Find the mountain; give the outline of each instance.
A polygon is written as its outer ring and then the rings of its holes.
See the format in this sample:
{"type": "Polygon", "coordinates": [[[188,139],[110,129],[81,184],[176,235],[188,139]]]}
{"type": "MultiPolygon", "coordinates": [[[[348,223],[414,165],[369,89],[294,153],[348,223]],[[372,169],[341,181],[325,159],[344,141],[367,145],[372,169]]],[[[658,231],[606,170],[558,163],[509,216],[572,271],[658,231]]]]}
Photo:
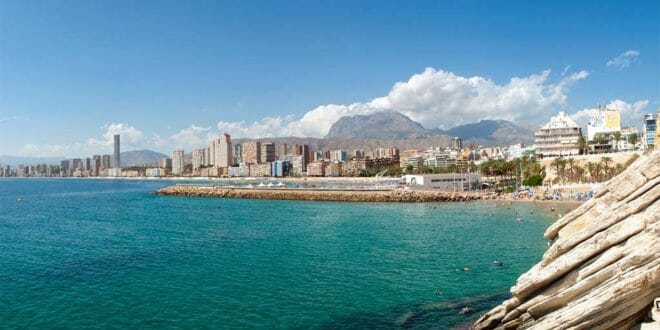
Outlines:
{"type": "Polygon", "coordinates": [[[167,155],[149,150],[134,150],[132,151],[121,152],[120,156],[121,162],[121,167],[127,167],[145,165],[153,165],[157,164],[160,159],[169,157],[167,155]]]}
{"type": "MultiPolygon", "coordinates": [[[[482,120],[478,122],[459,126],[446,130],[436,129],[432,130],[425,128],[419,123],[398,112],[392,111],[387,111],[368,115],[346,116],[341,118],[332,125],[325,139],[334,140],[360,139],[365,140],[406,140],[425,139],[439,137],[460,137],[466,143],[488,146],[505,146],[519,143],[532,144],[534,136],[534,127],[520,125],[504,120],[482,120]]],[[[403,145],[410,145],[410,143],[399,143],[403,145]]]]}
{"type": "Polygon", "coordinates": [[[505,146],[519,143],[528,144],[533,144],[535,127],[518,125],[512,122],[504,120],[482,120],[478,122],[462,125],[446,130],[435,130],[439,133],[459,137],[466,142],[481,145],[496,145],[505,146]]]}
{"type": "Polygon", "coordinates": [[[398,112],[392,111],[386,111],[368,115],[345,116],[341,118],[331,126],[326,138],[333,139],[396,139],[423,138],[435,135],[434,132],[425,128],[419,123],[398,112]]]}

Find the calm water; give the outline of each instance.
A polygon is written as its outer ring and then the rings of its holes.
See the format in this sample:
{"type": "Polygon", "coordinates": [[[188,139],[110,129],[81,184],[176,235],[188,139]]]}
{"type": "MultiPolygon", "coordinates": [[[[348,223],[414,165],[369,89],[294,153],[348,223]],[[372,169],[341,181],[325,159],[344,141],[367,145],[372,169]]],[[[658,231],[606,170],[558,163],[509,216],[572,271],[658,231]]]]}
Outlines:
{"type": "Polygon", "coordinates": [[[505,298],[516,278],[538,260],[547,246],[541,235],[555,216],[546,207],[518,204],[496,207],[495,203],[470,203],[386,204],[236,200],[154,196],[150,192],[168,182],[81,180],[4,180],[0,180],[0,327],[25,326],[43,328],[88,327],[123,327],[316,328],[446,328],[463,324],[505,298]],[[475,313],[458,315],[461,306],[473,306],[475,313]],[[493,265],[494,260],[504,261],[503,267],[493,265]],[[467,272],[456,271],[464,266],[472,268],[467,272]],[[521,214],[525,221],[515,222],[521,214]]]}

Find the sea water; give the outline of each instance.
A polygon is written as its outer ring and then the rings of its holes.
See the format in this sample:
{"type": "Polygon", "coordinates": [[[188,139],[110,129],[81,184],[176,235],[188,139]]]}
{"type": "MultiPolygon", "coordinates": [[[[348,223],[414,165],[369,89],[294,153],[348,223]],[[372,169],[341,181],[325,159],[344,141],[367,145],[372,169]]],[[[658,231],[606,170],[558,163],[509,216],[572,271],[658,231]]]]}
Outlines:
{"type": "Polygon", "coordinates": [[[66,328],[81,327],[152,328],[190,327],[239,328],[447,328],[463,326],[508,296],[508,291],[519,275],[540,259],[547,246],[541,235],[557,216],[545,205],[488,202],[403,204],[251,200],[156,196],[151,192],[170,183],[163,181],[93,180],[77,179],[1,179],[0,184],[0,327],[66,328]],[[469,314],[458,313],[465,305],[473,309],[469,314]]]}

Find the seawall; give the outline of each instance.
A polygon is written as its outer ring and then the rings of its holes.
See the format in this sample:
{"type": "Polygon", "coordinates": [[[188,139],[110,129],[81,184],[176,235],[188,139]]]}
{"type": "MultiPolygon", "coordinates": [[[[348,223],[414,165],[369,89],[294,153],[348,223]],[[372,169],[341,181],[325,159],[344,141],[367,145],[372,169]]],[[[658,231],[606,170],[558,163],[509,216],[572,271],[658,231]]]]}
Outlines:
{"type": "Polygon", "coordinates": [[[158,195],[190,196],[201,197],[259,199],[286,200],[329,201],[362,202],[403,202],[407,203],[416,202],[451,201],[468,201],[486,199],[494,199],[494,196],[470,192],[415,191],[399,189],[366,190],[350,189],[341,190],[319,189],[292,189],[272,188],[268,189],[248,188],[237,188],[202,186],[173,185],[154,191],[158,195]]]}

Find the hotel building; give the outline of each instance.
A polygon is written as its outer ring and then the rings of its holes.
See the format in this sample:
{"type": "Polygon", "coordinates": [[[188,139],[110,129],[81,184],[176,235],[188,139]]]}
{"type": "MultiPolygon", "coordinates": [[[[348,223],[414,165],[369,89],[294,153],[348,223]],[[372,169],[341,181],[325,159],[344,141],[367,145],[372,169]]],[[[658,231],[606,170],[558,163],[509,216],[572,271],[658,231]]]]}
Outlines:
{"type": "Polygon", "coordinates": [[[538,129],[535,134],[535,139],[536,155],[542,158],[549,157],[570,156],[579,154],[579,150],[577,143],[582,133],[579,125],[563,112],[559,112],[557,116],[551,118],[550,122],[538,129]]]}

